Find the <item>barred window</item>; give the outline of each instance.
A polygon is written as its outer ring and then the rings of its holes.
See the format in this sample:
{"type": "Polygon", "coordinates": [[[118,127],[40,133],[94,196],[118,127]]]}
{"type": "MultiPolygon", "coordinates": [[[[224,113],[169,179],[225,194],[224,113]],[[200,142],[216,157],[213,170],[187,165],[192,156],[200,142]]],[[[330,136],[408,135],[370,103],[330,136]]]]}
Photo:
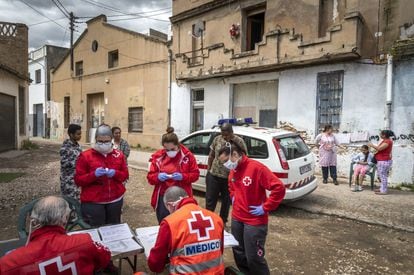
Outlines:
{"type": "Polygon", "coordinates": [[[319,132],[323,129],[325,125],[332,125],[334,129],[339,129],[340,127],[342,109],[343,91],[343,83],[344,71],[335,71],[331,72],[318,73],[317,80],[318,93],[317,98],[317,110],[318,114],[317,119],[317,132],[319,132]]]}
{"type": "Polygon", "coordinates": [[[128,132],[137,132],[142,133],[143,131],[143,107],[132,107],[128,109],[128,132]]]}

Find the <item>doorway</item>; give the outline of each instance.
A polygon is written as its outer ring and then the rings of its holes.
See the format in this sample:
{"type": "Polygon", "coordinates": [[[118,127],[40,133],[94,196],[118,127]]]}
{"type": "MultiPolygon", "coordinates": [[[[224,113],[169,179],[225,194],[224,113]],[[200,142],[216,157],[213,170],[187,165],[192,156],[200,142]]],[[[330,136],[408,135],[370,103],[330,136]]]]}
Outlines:
{"type": "Polygon", "coordinates": [[[16,149],[16,101],[15,97],[4,94],[0,94],[0,125],[2,125],[2,131],[0,131],[0,152],[10,150],[16,149]]]}
{"type": "Polygon", "coordinates": [[[43,109],[43,104],[34,104],[33,107],[33,115],[34,113],[33,120],[33,136],[38,137],[42,137],[43,135],[44,122],[43,109]]]}
{"type": "Polygon", "coordinates": [[[104,93],[99,93],[95,94],[91,94],[87,95],[87,126],[88,132],[89,142],[93,142],[95,133],[97,127],[103,123],[104,123],[104,93]]]}

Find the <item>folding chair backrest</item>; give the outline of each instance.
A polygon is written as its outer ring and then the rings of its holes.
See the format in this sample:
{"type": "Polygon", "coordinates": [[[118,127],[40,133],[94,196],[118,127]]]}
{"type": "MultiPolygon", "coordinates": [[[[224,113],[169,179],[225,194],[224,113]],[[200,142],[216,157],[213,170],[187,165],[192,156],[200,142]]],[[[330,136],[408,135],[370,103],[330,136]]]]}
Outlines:
{"type": "MultiPolygon", "coordinates": [[[[62,196],[68,203],[71,210],[76,214],[74,218],[68,221],[66,228],[67,231],[72,231],[77,225],[82,229],[88,229],[92,227],[85,222],[82,218],[80,203],[74,199],[66,196],[62,196]]],[[[27,238],[28,234],[27,223],[27,219],[31,214],[32,210],[34,206],[40,199],[35,199],[21,208],[19,212],[18,223],[18,228],[17,226],[19,238],[27,238]]]]}

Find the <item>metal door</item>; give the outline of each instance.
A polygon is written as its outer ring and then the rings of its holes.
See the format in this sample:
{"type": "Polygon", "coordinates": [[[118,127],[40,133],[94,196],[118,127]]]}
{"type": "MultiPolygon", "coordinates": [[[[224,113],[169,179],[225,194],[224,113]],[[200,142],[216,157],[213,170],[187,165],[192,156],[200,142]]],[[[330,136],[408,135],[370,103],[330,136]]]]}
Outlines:
{"type": "Polygon", "coordinates": [[[44,122],[43,111],[43,104],[35,104],[34,107],[34,121],[33,126],[34,124],[33,131],[33,136],[35,136],[42,137],[43,135],[44,122]]]}
{"type": "Polygon", "coordinates": [[[3,94],[0,94],[0,124],[2,127],[2,131],[0,131],[0,152],[3,151],[11,150],[16,148],[16,99],[15,97],[3,94]]]}

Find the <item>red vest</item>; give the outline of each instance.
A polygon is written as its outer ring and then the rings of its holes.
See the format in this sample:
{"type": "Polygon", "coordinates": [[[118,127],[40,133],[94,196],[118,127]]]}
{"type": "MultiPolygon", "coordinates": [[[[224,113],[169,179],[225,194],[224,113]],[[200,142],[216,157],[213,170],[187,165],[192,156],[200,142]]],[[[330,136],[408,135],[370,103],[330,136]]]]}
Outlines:
{"type": "Polygon", "coordinates": [[[219,216],[212,212],[202,208],[195,204],[191,203],[183,206],[178,210],[164,219],[168,224],[171,231],[172,242],[170,257],[170,274],[224,274],[223,252],[223,232],[224,228],[222,220],[219,216]]]}

